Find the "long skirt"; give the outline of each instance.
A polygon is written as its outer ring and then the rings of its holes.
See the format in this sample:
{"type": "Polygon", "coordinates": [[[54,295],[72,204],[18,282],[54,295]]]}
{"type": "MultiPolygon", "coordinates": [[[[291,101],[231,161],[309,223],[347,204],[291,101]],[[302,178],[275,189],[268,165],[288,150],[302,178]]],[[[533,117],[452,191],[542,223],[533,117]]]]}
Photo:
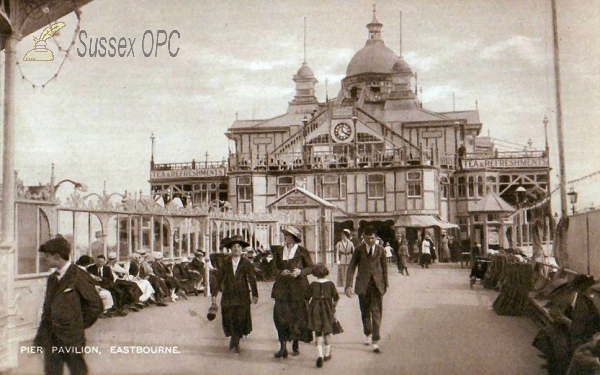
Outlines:
{"type": "Polygon", "coordinates": [[[419,262],[422,267],[427,266],[427,267],[431,264],[431,260],[432,258],[431,254],[426,253],[422,253],[420,257],[419,262]]]}
{"type": "Polygon", "coordinates": [[[226,337],[230,337],[231,336],[239,338],[252,332],[252,322],[250,305],[238,305],[234,306],[221,306],[223,331],[226,337]]]}
{"type": "Polygon", "coordinates": [[[273,312],[274,323],[278,333],[279,341],[297,340],[307,342],[307,343],[312,341],[312,333],[307,327],[308,315],[308,311],[305,300],[294,301],[280,300],[276,299],[273,312]]]}
{"type": "Polygon", "coordinates": [[[345,287],[346,276],[347,274],[348,265],[340,264],[338,267],[337,283],[337,287],[345,287]]]}

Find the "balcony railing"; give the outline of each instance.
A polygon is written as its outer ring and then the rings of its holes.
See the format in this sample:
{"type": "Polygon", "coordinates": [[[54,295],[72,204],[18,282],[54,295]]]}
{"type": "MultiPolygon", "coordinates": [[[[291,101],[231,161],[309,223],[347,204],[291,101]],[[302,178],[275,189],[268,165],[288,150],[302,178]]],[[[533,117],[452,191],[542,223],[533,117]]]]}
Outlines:
{"type": "Polygon", "coordinates": [[[465,157],[465,159],[486,159],[509,158],[542,158],[547,156],[544,150],[535,150],[513,151],[497,151],[497,150],[493,152],[484,152],[468,153],[465,157]]]}
{"type": "Polygon", "coordinates": [[[154,171],[169,170],[190,170],[211,169],[227,167],[227,162],[223,160],[219,161],[204,161],[202,162],[194,161],[186,163],[162,163],[160,164],[156,163],[150,168],[154,171]]]}
{"type": "MultiPolygon", "coordinates": [[[[407,153],[405,149],[390,149],[383,151],[368,152],[348,153],[314,152],[308,153],[282,153],[275,155],[253,155],[249,153],[240,153],[231,155],[229,162],[229,171],[267,171],[290,170],[309,170],[361,168],[393,167],[402,166],[437,165],[440,158],[436,157],[433,150],[425,150],[417,154],[407,153]]],[[[454,156],[444,158],[449,165],[454,166],[454,156]]]]}
{"type": "MultiPolygon", "coordinates": [[[[168,163],[156,164],[152,165],[152,171],[185,170],[199,170],[225,168],[229,171],[269,171],[286,170],[331,169],[412,166],[426,165],[453,170],[457,168],[457,155],[440,153],[433,148],[417,151],[407,148],[395,148],[382,151],[334,153],[328,152],[312,152],[302,153],[298,152],[265,154],[243,153],[232,154],[228,161],[195,161],[184,163],[168,163]]],[[[545,151],[530,150],[529,151],[476,153],[469,153],[464,156],[464,160],[499,159],[546,158],[545,151]]]]}

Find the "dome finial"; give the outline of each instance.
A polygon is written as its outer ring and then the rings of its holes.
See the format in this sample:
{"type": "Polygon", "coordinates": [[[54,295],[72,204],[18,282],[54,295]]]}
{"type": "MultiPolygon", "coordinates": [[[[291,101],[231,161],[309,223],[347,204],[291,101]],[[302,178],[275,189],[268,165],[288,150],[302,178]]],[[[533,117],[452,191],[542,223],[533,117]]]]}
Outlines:
{"type": "Polygon", "coordinates": [[[373,4],[373,16],[372,20],[368,25],[367,23],[367,27],[369,30],[369,40],[381,40],[381,30],[383,25],[377,20],[376,15],[376,6],[377,5],[373,4]]]}
{"type": "Polygon", "coordinates": [[[373,7],[373,18],[371,23],[379,23],[377,19],[376,18],[376,5],[374,2],[373,7]]]}
{"type": "Polygon", "coordinates": [[[304,58],[303,63],[306,64],[306,17],[304,17],[304,58]]]}

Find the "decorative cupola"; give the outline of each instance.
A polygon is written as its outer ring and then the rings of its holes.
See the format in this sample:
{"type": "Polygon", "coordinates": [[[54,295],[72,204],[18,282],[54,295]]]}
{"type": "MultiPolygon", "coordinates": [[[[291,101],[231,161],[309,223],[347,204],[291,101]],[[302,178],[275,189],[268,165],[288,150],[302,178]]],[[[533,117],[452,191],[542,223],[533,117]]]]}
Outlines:
{"type": "Polygon", "coordinates": [[[399,57],[392,67],[392,79],[393,85],[392,92],[389,99],[414,99],[415,95],[411,87],[411,78],[415,76],[411,68],[403,58],[402,53],[402,13],[400,13],[400,32],[399,57]]]}
{"type": "Polygon", "coordinates": [[[313,72],[306,62],[306,17],[304,20],[304,59],[301,67],[293,77],[293,81],[296,83],[294,99],[289,103],[288,112],[301,113],[310,113],[318,107],[318,101],[315,94],[315,86],[318,81],[315,77],[313,72]]]}

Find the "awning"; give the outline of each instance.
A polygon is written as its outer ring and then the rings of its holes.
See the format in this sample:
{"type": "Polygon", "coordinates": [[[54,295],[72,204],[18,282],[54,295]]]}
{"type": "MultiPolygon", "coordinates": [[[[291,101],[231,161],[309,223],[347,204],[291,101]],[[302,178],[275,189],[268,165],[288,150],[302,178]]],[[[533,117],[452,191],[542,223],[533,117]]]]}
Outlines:
{"type": "Polygon", "coordinates": [[[442,220],[434,216],[430,215],[405,215],[398,218],[395,223],[394,227],[414,227],[418,228],[433,227],[438,227],[444,229],[458,228],[459,226],[455,224],[442,220]]]}

